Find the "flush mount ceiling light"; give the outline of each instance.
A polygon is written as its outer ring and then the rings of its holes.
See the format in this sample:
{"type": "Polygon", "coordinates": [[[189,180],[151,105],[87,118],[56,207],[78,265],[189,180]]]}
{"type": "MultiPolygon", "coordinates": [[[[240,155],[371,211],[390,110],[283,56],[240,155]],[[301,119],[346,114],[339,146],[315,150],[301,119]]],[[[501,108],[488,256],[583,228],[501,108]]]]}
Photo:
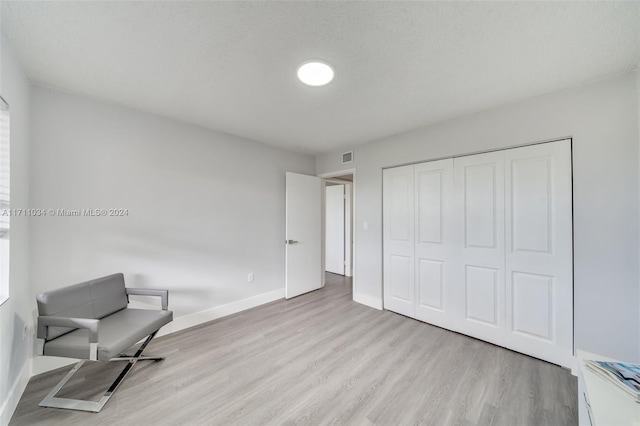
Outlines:
{"type": "Polygon", "coordinates": [[[316,87],[325,85],[331,82],[334,77],[334,72],[331,66],[324,62],[315,60],[311,61],[308,61],[300,65],[298,69],[297,75],[300,81],[307,85],[316,87]]]}

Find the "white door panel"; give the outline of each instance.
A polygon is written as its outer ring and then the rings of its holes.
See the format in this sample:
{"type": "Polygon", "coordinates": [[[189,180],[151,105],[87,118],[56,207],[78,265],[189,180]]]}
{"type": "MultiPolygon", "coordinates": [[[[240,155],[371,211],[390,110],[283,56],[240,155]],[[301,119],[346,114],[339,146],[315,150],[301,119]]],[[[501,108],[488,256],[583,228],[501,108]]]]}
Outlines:
{"type": "Polygon", "coordinates": [[[454,159],[455,188],[457,224],[457,235],[456,276],[454,290],[456,302],[454,303],[458,310],[456,328],[466,334],[500,345],[505,344],[505,279],[504,210],[504,151],[469,156],[454,159]]]}
{"type": "Polygon", "coordinates": [[[325,234],[326,238],[325,245],[325,270],[329,272],[341,275],[345,275],[345,185],[332,185],[325,187],[325,234]]]}
{"type": "Polygon", "coordinates": [[[390,279],[390,297],[392,301],[404,302],[413,304],[414,292],[412,287],[413,279],[412,280],[413,267],[412,269],[413,258],[409,256],[391,254],[389,258],[388,266],[390,279]]]}
{"type": "Polygon", "coordinates": [[[285,241],[289,242],[286,246],[285,287],[285,295],[287,299],[321,288],[323,283],[322,258],[322,185],[321,179],[317,177],[287,172],[285,196],[286,201],[285,214],[285,224],[286,232],[285,241]]]}
{"type": "Polygon", "coordinates": [[[414,165],[416,234],[415,249],[415,265],[416,295],[415,318],[429,323],[449,328],[456,321],[452,306],[451,291],[453,278],[454,246],[455,242],[453,212],[453,159],[448,159],[414,165]]]}
{"type": "Polygon", "coordinates": [[[573,291],[572,258],[571,153],[569,140],[505,150],[506,176],[506,297],[512,302],[507,304],[507,347],[562,365],[569,365],[573,352],[573,291]]]}
{"type": "Polygon", "coordinates": [[[553,318],[555,285],[553,276],[549,276],[519,272],[513,272],[510,277],[510,287],[512,304],[507,309],[512,313],[510,317],[511,323],[510,331],[523,337],[532,337],[538,340],[542,339],[550,343],[554,342],[554,323],[553,318]]]}
{"type": "Polygon", "coordinates": [[[383,255],[384,281],[384,308],[405,315],[413,317],[415,313],[414,262],[414,215],[414,175],[413,166],[407,166],[383,170],[383,212],[384,218],[383,225],[384,251],[383,255]]]}
{"type": "Polygon", "coordinates": [[[500,326],[499,300],[499,290],[498,288],[500,269],[465,265],[464,298],[464,319],[468,322],[485,327],[485,326],[499,331],[500,326]]]}
{"type": "Polygon", "coordinates": [[[446,289],[444,283],[444,276],[443,267],[446,262],[421,258],[417,258],[416,273],[417,287],[418,293],[417,298],[416,317],[427,322],[432,322],[426,319],[420,317],[427,317],[428,313],[420,313],[417,311],[426,310],[431,313],[434,309],[439,314],[444,313],[445,309],[445,304],[444,302],[446,289]]]}

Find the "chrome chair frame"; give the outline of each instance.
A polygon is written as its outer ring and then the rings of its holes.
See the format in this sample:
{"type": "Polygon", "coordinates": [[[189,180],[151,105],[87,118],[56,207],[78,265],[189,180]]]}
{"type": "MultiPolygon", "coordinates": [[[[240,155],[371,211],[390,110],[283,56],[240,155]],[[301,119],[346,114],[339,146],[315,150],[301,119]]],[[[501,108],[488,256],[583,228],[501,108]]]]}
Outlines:
{"type": "Polygon", "coordinates": [[[69,409],[92,412],[96,413],[102,411],[101,410],[115,392],[137,362],[143,360],[161,361],[165,358],[150,355],[146,356],[142,355],[147,346],[157,333],[157,331],[147,337],[138,350],[132,355],[121,354],[117,357],[112,358],[110,361],[128,361],[127,364],[99,401],[88,401],[84,400],[58,397],[55,396],[82,366],[88,360],[80,360],[38,405],[42,407],[69,409]]]}

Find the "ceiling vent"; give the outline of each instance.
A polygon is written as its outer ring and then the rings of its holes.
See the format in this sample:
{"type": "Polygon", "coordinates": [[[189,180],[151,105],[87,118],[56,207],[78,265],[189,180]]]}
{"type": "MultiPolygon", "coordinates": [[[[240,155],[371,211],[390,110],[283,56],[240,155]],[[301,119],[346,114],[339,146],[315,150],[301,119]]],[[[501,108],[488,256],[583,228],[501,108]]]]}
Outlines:
{"type": "Polygon", "coordinates": [[[353,161],[353,151],[348,151],[350,152],[343,153],[342,156],[342,164],[352,163],[353,161]]]}

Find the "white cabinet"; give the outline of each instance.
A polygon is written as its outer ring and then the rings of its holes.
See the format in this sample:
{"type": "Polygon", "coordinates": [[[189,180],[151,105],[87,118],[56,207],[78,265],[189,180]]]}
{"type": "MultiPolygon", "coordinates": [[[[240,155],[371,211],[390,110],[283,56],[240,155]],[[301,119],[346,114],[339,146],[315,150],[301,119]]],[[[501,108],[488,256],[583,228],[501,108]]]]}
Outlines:
{"type": "Polygon", "coordinates": [[[573,318],[571,174],[570,140],[436,161],[384,170],[383,188],[384,286],[384,305],[386,309],[506,347],[565,366],[570,366],[572,358],[573,318]]]}
{"type": "Polygon", "coordinates": [[[579,350],[577,352],[579,362],[578,383],[579,426],[635,425],[640,425],[640,404],[636,403],[635,399],[615,385],[600,377],[586,366],[585,361],[590,360],[617,362],[621,361],[579,350]]]}

